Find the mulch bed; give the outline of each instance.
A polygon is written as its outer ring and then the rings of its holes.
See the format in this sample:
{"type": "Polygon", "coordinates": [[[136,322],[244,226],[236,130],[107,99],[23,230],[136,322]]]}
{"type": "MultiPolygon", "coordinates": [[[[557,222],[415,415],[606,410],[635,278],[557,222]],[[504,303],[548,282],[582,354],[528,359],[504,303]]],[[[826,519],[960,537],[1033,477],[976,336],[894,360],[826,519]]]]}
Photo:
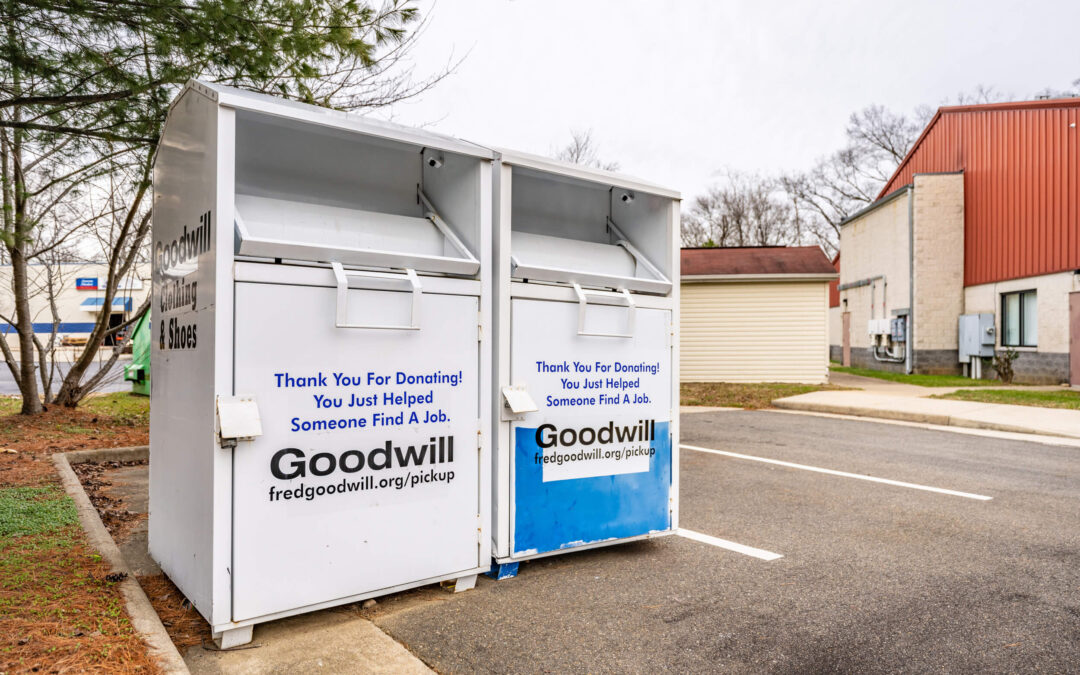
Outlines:
{"type": "Polygon", "coordinates": [[[0,588],[0,673],[157,673],[161,670],[150,660],[143,640],[130,626],[116,582],[122,580],[110,574],[109,566],[84,544],[80,528],[73,527],[60,534],[62,545],[51,545],[57,540],[40,537],[15,537],[0,544],[0,561],[20,569],[22,573],[3,574],[0,588]]]}
{"type": "Polygon", "coordinates": [[[212,632],[209,625],[181,592],[164,574],[140,577],[138,580],[160,618],[174,644],[182,651],[189,646],[208,645],[212,642],[212,632]]]}
{"type": "MultiPolygon", "coordinates": [[[[81,529],[74,525],[38,535],[12,537],[0,542],[0,673],[156,673],[161,671],[148,655],[146,646],[131,626],[117,582],[100,556],[89,549],[81,529]]],[[[0,488],[60,486],[51,458],[52,453],[86,449],[145,445],[148,441],[148,426],[117,422],[106,416],[83,410],[54,408],[38,416],[0,415],[0,488]]],[[[116,517],[118,527],[135,520],[121,514],[116,517]]]]}

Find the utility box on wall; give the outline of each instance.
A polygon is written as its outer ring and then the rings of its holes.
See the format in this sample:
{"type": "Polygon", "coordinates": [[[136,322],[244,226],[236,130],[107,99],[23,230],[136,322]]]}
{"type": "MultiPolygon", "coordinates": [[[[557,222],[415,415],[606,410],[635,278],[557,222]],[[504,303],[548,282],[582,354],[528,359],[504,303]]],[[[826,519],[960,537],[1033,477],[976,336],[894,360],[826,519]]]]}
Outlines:
{"type": "Polygon", "coordinates": [[[491,151],[452,138],[194,81],[186,86],[169,113],[154,172],[152,387],[149,552],[209,623],[220,645],[230,646],[250,641],[252,624],[448,579],[466,589],[490,563],[490,449],[483,440],[490,425],[491,151]]]}
{"type": "Polygon", "coordinates": [[[982,313],[978,314],[968,314],[959,316],[958,335],[958,358],[961,363],[968,363],[972,357],[993,357],[996,343],[995,315],[991,313],[982,313]]]}
{"type": "Polygon", "coordinates": [[[506,566],[528,558],[671,533],[678,524],[678,389],[679,193],[623,176],[517,153],[502,152],[495,168],[495,383],[494,532],[494,558],[506,566]]]}

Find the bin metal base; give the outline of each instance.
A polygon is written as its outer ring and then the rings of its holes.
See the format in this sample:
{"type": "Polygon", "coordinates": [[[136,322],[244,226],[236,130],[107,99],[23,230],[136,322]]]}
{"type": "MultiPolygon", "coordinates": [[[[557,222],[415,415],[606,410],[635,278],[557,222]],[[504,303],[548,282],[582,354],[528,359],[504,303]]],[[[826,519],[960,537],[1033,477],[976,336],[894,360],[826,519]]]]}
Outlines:
{"type": "Polygon", "coordinates": [[[289,617],[362,601],[371,598],[376,598],[428,585],[449,582],[453,585],[453,592],[460,592],[474,588],[477,576],[488,571],[488,567],[478,567],[424,580],[342,598],[245,620],[212,626],[212,635],[221,650],[245,644],[252,640],[252,632],[255,625],[289,617]]]}
{"type": "Polygon", "coordinates": [[[213,639],[216,645],[219,649],[224,650],[250,643],[253,636],[253,625],[249,625],[213,633],[213,639]]]}
{"type": "Polygon", "coordinates": [[[541,558],[621,544],[663,537],[676,534],[677,529],[658,531],[636,536],[591,543],[562,549],[525,555],[494,556],[493,559],[497,565],[515,564],[525,561],[541,558]]]}

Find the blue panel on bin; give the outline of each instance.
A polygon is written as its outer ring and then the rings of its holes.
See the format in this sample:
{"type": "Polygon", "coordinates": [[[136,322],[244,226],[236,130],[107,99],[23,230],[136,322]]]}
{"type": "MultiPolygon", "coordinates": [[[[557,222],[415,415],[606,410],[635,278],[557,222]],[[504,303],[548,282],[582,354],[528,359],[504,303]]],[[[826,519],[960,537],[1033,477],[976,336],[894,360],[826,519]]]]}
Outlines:
{"type": "Polygon", "coordinates": [[[519,566],[518,562],[505,563],[501,564],[493,562],[489,571],[485,573],[488,577],[499,580],[516,577],[518,573],[519,566]]]}
{"type": "Polygon", "coordinates": [[[570,548],[596,542],[632,537],[670,529],[671,440],[668,422],[656,422],[655,454],[650,459],[650,471],[644,472],[543,482],[543,465],[535,463],[535,455],[541,451],[536,442],[536,428],[517,427],[515,431],[515,508],[514,555],[526,555],[570,548]]]}

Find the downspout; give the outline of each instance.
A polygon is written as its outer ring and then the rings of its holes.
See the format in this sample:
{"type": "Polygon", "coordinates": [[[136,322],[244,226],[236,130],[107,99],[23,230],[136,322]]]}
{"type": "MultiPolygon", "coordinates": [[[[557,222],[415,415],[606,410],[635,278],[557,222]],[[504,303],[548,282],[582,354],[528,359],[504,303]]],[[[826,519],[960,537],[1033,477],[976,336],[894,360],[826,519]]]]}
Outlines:
{"type": "Polygon", "coordinates": [[[908,206],[909,282],[909,305],[907,318],[906,353],[905,371],[908,375],[913,373],[914,339],[914,297],[914,235],[913,231],[914,215],[913,207],[914,197],[914,182],[908,189],[908,206]]]}

